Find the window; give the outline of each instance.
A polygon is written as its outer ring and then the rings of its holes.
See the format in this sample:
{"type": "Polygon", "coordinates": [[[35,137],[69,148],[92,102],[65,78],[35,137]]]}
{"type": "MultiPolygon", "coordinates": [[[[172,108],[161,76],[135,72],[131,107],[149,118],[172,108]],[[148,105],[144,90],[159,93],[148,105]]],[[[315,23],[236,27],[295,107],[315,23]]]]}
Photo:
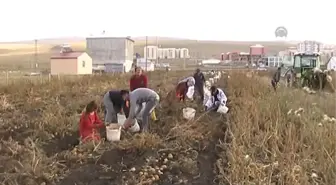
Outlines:
{"type": "Polygon", "coordinates": [[[311,59],[310,58],[302,57],[302,67],[310,67],[311,65],[311,59]]]}
{"type": "Polygon", "coordinates": [[[298,56],[295,56],[294,61],[294,67],[301,67],[301,59],[300,58],[302,57],[298,56]]]}
{"type": "Polygon", "coordinates": [[[85,61],[82,61],[82,67],[85,68],[85,61]]]}

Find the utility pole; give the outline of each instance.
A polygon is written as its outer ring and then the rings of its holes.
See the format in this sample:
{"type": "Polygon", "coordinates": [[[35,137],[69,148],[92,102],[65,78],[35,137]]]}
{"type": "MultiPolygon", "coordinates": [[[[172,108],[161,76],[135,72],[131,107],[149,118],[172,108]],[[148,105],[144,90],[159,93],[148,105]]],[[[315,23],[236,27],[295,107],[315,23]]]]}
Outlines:
{"type": "Polygon", "coordinates": [[[148,47],[147,49],[148,43],[148,36],[146,36],[145,46],[146,44],[145,48],[146,47],[145,63],[146,67],[146,73],[147,71],[147,60],[148,56],[147,58],[148,52],[148,47]]]}
{"type": "MultiPolygon", "coordinates": [[[[35,41],[35,66],[34,64],[35,68],[34,66],[36,72],[36,68],[38,63],[38,55],[37,44],[38,40],[36,38],[35,41]]],[[[33,67],[32,65],[31,67],[33,67]]]]}
{"type": "Polygon", "coordinates": [[[156,64],[158,64],[158,57],[159,59],[158,54],[158,48],[159,50],[158,45],[158,36],[156,36],[156,64]]]}

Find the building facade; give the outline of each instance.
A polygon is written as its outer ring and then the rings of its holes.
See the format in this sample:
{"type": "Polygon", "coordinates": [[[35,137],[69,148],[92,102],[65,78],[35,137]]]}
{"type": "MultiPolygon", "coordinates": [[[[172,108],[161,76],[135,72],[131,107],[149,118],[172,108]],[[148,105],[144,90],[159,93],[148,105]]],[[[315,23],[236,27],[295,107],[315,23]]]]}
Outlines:
{"type": "Polygon", "coordinates": [[[86,38],[86,45],[87,53],[91,56],[93,61],[93,65],[96,66],[112,63],[123,63],[126,61],[133,61],[134,49],[134,40],[133,40],[128,37],[88,37],[90,38],[86,38]]]}
{"type": "Polygon", "coordinates": [[[92,59],[87,53],[83,52],[77,52],[69,51],[67,52],[55,54],[50,58],[50,63],[51,75],[73,75],[88,74],[92,74],[92,59]]]}
{"type": "Polygon", "coordinates": [[[160,48],[156,46],[145,46],[144,49],[144,57],[151,60],[160,59],[177,59],[186,58],[190,58],[189,53],[189,49],[185,48],[160,48]]]}

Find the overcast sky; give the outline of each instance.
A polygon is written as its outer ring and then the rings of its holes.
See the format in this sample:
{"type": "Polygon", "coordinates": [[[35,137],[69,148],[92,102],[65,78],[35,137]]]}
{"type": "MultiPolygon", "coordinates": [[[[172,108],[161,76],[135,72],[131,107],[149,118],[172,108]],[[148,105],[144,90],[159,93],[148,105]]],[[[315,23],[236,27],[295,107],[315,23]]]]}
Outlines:
{"type": "Polygon", "coordinates": [[[37,38],[48,38],[53,37],[76,36],[84,37],[90,34],[97,34],[104,30],[108,33],[115,36],[143,36],[147,35],[154,36],[179,37],[184,38],[214,40],[275,40],[274,32],[277,26],[285,26],[289,31],[288,40],[316,40],[336,44],[336,27],[335,0],[276,0],[171,0],[167,1],[159,0],[35,0],[11,0],[2,2],[0,8],[0,18],[1,22],[0,35],[0,41],[10,41],[29,40],[37,38]]]}

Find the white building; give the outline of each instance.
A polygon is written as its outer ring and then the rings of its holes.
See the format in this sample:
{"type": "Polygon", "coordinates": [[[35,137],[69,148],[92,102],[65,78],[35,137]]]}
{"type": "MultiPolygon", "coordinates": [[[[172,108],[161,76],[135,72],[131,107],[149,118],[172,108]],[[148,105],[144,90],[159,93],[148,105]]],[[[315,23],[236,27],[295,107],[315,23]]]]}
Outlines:
{"type": "Polygon", "coordinates": [[[144,47],[144,57],[151,60],[157,59],[158,55],[158,47],[156,46],[146,46],[148,47],[144,47]]]}
{"type": "Polygon", "coordinates": [[[202,60],[202,65],[206,65],[209,64],[207,65],[216,64],[220,64],[221,61],[217,59],[208,59],[206,60],[202,60]]]}
{"type": "Polygon", "coordinates": [[[182,48],[178,49],[180,52],[180,58],[190,58],[189,53],[189,49],[185,48],[182,48]]]}
{"type": "Polygon", "coordinates": [[[128,60],[122,63],[108,63],[104,64],[104,71],[108,73],[127,73],[131,71],[132,69],[132,67],[133,61],[130,61],[128,60]]]}
{"type": "Polygon", "coordinates": [[[307,41],[309,40],[305,41],[300,43],[298,43],[297,48],[298,52],[312,53],[316,53],[322,51],[323,47],[323,44],[315,41],[307,41]]]}
{"type": "Polygon", "coordinates": [[[138,58],[137,60],[137,64],[135,64],[143,69],[143,70],[148,71],[153,71],[155,70],[155,66],[154,62],[150,61],[152,60],[147,59],[147,63],[146,64],[146,59],[144,58],[138,58]]]}
{"type": "Polygon", "coordinates": [[[189,49],[185,48],[159,48],[156,46],[146,46],[148,47],[144,47],[144,57],[151,60],[160,59],[167,59],[184,58],[189,58],[189,49]]]}
{"type": "Polygon", "coordinates": [[[327,68],[328,70],[332,70],[336,71],[336,57],[331,57],[327,64],[327,68]]]}
{"type": "Polygon", "coordinates": [[[112,37],[106,36],[102,35],[104,36],[94,37],[90,37],[86,38],[86,49],[88,54],[92,57],[93,63],[93,67],[103,66],[104,64],[117,63],[124,63],[127,61],[133,61],[134,49],[134,41],[128,37],[112,37]]]}

